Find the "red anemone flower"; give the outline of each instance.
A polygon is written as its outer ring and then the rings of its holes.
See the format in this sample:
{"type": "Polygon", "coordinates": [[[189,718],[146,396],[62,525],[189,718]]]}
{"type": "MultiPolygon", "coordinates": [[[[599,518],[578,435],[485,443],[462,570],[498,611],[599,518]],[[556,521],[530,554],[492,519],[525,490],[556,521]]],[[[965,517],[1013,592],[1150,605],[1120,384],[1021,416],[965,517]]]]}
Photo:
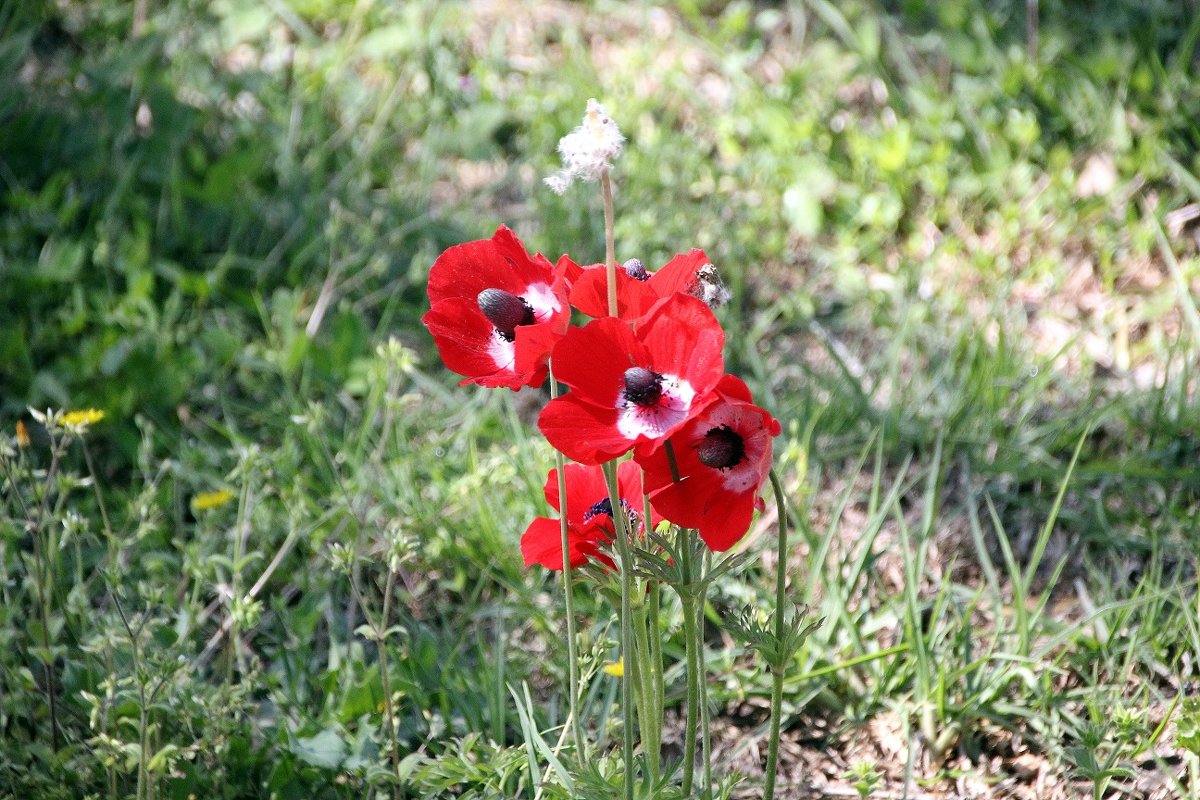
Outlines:
{"type": "Polygon", "coordinates": [[[531,257],[513,232],[502,225],[492,238],[464,243],[447,249],[437,258],[430,271],[428,290],[431,308],[421,319],[432,334],[445,365],[453,371],[467,377],[460,383],[514,389],[541,385],[546,378],[549,353],[568,327],[570,316],[564,274],[574,266],[565,255],[555,267],[541,253],[531,257]]]}
{"type": "Polygon", "coordinates": [[[772,438],[780,434],[781,424],[766,411],[752,404],[751,394],[745,384],[735,376],[725,375],[698,413],[669,440],[675,456],[680,479],[675,482],[665,448],[635,458],[644,467],[646,484],[654,509],[676,525],[697,529],[710,550],[721,551],[729,549],[748,531],[755,508],[763,509],[759,491],[769,472],[772,461],[772,438]]]}
{"type": "Polygon", "coordinates": [[[711,310],[702,301],[677,293],[655,305],[639,323],[636,332],[624,321],[610,317],[598,319],[581,328],[573,328],[555,347],[553,355],[556,377],[572,389],[567,395],[551,401],[539,416],[539,428],[551,444],[574,461],[593,465],[618,457],[636,446],[651,451],[692,417],[699,402],[714,388],[723,373],[722,348],[725,336],[711,310]]]}
{"type": "MultiPolygon", "coordinates": [[[[634,320],[646,313],[656,302],[678,292],[706,300],[704,277],[713,267],[702,249],[694,249],[686,254],[677,254],[658,270],[650,274],[639,259],[631,259],[616,271],[618,315],[621,319],[634,320]]],[[[585,314],[597,318],[608,316],[607,285],[607,272],[601,264],[579,269],[573,279],[569,297],[571,305],[585,314]]]]}
{"type": "MultiPolygon", "coordinates": [[[[615,534],[611,503],[602,467],[567,464],[566,469],[569,563],[572,568],[579,567],[592,558],[613,569],[612,561],[600,548],[612,540],[615,534]]],[[[560,523],[557,518],[539,517],[531,522],[521,539],[521,548],[526,567],[536,563],[552,570],[561,570],[563,566],[560,523]]],[[[644,532],[642,478],[641,469],[634,463],[628,460],[618,466],[618,482],[619,498],[636,537],[644,532]]],[[[560,510],[557,470],[550,470],[544,489],[546,500],[555,510],[560,510]]],[[[663,520],[654,512],[651,522],[652,527],[663,520]]]]}

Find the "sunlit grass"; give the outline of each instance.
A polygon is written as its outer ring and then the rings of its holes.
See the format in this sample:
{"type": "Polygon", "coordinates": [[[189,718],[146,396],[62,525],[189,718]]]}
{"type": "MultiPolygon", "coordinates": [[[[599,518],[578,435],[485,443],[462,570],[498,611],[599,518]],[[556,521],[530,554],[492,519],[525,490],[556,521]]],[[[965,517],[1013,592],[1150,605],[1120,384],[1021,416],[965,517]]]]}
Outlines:
{"type": "MultiPolygon", "coordinates": [[[[6,449],[0,543],[0,792],[45,797],[154,795],[360,797],[400,775],[410,796],[602,796],[618,767],[601,754],[584,768],[559,743],[565,712],[562,627],[552,580],[522,568],[516,539],[541,504],[551,453],[532,432],[532,399],[452,389],[419,325],[424,277],[437,251],[508,223],[540,251],[599,261],[604,250],[597,209],[541,188],[583,99],[598,96],[632,139],[617,173],[617,255],[657,266],[675,252],[703,246],[734,288],[728,359],[785,425],[782,468],[799,545],[792,586],[822,619],[785,681],[792,753],[834,752],[888,789],[951,787],[961,775],[979,793],[1048,776],[1083,797],[1151,776],[1170,794],[1196,792],[1186,710],[1200,639],[1196,592],[1196,225],[1199,88],[1189,69],[1200,25],[1173,3],[1124,3],[1101,15],[1043,1],[1038,60],[1026,59],[1025,18],[995,4],[905,4],[903,11],[811,0],[780,10],[745,4],[551,4],[524,15],[502,4],[430,3],[150,4],[147,37],[129,40],[132,7],[87,3],[0,10],[0,71],[23,77],[0,88],[0,317],[0,406],[6,449]],[[95,475],[77,442],[52,467],[48,434],[26,407],[107,410],[86,432],[95,475]],[[399,770],[389,763],[378,638],[388,647],[399,770]],[[370,629],[390,574],[395,631],[370,629]],[[52,679],[62,740],[55,755],[45,690],[52,679]]],[[[758,780],[769,680],[724,629],[724,617],[772,595],[768,528],[754,538],[751,565],[712,596],[706,616],[720,769],[758,780]]],[[[612,604],[580,591],[587,724],[605,748],[615,743],[612,604]]],[[[668,661],[683,652],[679,608],[667,605],[668,661]]],[[[681,672],[667,672],[669,698],[682,703],[681,672]]]]}

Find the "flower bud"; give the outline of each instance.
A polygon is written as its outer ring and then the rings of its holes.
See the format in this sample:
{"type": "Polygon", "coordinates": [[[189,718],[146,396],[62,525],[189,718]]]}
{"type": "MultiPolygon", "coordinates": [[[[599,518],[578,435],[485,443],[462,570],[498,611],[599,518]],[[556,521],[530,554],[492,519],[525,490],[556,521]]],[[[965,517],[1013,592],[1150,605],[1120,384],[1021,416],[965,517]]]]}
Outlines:
{"type": "Polygon", "coordinates": [[[623,268],[628,276],[640,281],[647,281],[650,276],[643,263],[640,259],[634,258],[628,260],[623,264],[623,268]]]}

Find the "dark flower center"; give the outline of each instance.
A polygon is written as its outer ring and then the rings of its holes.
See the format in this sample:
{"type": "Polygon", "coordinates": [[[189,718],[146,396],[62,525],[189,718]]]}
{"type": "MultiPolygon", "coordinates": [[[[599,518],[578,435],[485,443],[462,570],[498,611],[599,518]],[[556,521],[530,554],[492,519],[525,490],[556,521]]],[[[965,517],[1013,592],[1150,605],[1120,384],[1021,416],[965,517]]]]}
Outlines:
{"type": "Polygon", "coordinates": [[[745,447],[743,439],[738,433],[725,424],[707,432],[697,449],[697,458],[703,465],[716,469],[729,469],[742,461],[745,455],[745,447]]]}
{"type": "Polygon", "coordinates": [[[535,321],[533,309],[523,298],[500,289],[489,288],[480,292],[477,297],[477,304],[483,314],[495,327],[498,332],[508,341],[514,341],[516,327],[531,324],[535,321]]]}
{"type": "MultiPolygon", "coordinates": [[[[606,497],[592,505],[582,518],[585,524],[600,515],[606,515],[612,518],[612,506],[610,498],[606,497]]],[[[640,523],[640,515],[635,512],[628,501],[623,498],[620,501],[621,507],[634,528],[640,523]]]]}
{"type": "Polygon", "coordinates": [[[646,281],[651,277],[640,259],[634,258],[624,262],[623,267],[628,276],[639,281],[646,281]]]}
{"type": "Polygon", "coordinates": [[[632,367],[624,372],[624,396],[627,401],[642,407],[649,407],[655,405],[662,395],[663,375],[642,367],[632,367]]]}

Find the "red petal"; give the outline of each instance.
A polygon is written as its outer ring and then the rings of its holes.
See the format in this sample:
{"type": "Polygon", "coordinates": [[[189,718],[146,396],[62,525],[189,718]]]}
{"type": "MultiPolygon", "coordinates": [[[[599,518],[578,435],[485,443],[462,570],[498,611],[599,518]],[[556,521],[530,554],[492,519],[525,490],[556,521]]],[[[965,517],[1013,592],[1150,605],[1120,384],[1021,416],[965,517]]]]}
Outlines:
{"type": "MultiPolygon", "coordinates": [[[[552,468],[548,471],[546,481],[543,488],[544,496],[547,502],[554,510],[559,511],[560,507],[559,502],[560,498],[558,484],[557,469],[552,468]]],[[[569,485],[568,487],[568,499],[569,497],[569,485]]]]}
{"type": "Polygon", "coordinates": [[[496,288],[520,295],[532,284],[554,285],[553,265],[541,255],[529,256],[520,240],[506,226],[501,226],[491,239],[471,241],[449,248],[440,255],[431,268],[427,291],[432,305],[450,298],[464,298],[474,302],[479,293],[488,288],[496,288]]]}
{"type": "Polygon", "coordinates": [[[746,403],[753,403],[752,395],[748,387],[741,379],[734,375],[730,374],[726,374],[721,378],[716,387],[715,391],[725,396],[726,400],[738,401],[746,403]]]}
{"type": "Polygon", "coordinates": [[[638,325],[638,335],[651,355],[651,365],[655,371],[677,375],[687,380],[699,397],[703,397],[716,386],[723,373],[723,355],[724,333],[712,311],[700,300],[684,295],[676,294],[659,302],[638,325]]]}
{"type": "Polygon", "coordinates": [[[616,408],[605,409],[581,400],[574,391],[565,396],[551,401],[539,416],[538,427],[551,445],[571,459],[583,464],[596,465],[620,456],[632,449],[633,442],[621,435],[616,426],[617,415],[616,408]]]}
{"type": "MultiPolygon", "coordinates": [[[[564,467],[567,485],[567,516],[573,523],[581,523],[585,514],[596,502],[607,497],[607,485],[600,467],[569,463],[564,467]]],[[[544,492],[547,502],[555,509],[560,511],[557,472],[554,468],[548,474],[544,492]]]]}
{"type": "Polygon", "coordinates": [[[578,264],[566,254],[563,254],[556,263],[554,269],[554,278],[563,280],[566,286],[570,286],[584,273],[584,268],[578,264]]]}
{"type": "Polygon", "coordinates": [[[640,511],[642,500],[642,470],[634,461],[624,461],[619,464],[617,474],[618,478],[619,496],[625,499],[632,505],[634,509],[640,511]]]}
{"type": "Polygon", "coordinates": [[[583,399],[607,409],[613,409],[622,389],[625,370],[633,366],[651,366],[650,357],[645,347],[634,335],[628,324],[610,317],[593,321],[581,328],[571,328],[553,350],[553,367],[556,378],[569,386],[583,399]]]}
{"type": "Polygon", "coordinates": [[[690,294],[696,282],[696,275],[699,269],[710,262],[702,249],[692,249],[689,253],[676,255],[650,277],[648,282],[650,286],[660,298],[665,298],[677,292],[685,294],[690,294]]]}
{"type": "Polygon", "coordinates": [[[552,351],[556,343],[562,338],[562,334],[556,332],[557,322],[552,320],[544,323],[518,326],[515,330],[514,343],[515,352],[514,371],[519,374],[530,375],[526,385],[539,386],[543,383],[547,374],[547,365],[552,351]]]}
{"type": "MultiPolygon", "coordinates": [[[[563,570],[561,529],[559,520],[539,516],[531,522],[522,536],[520,545],[525,565],[539,564],[551,570],[563,570]]],[[[600,546],[611,539],[610,535],[601,525],[571,525],[568,530],[568,562],[572,568],[583,566],[589,559],[593,559],[611,568],[615,566],[610,558],[601,554],[600,546]]]]}
{"type": "Polygon", "coordinates": [[[551,570],[561,570],[563,566],[560,524],[558,520],[545,517],[538,517],[531,522],[522,536],[520,546],[525,565],[539,564],[551,570]]]}
{"type": "MultiPolygon", "coordinates": [[[[607,269],[586,270],[574,283],[569,296],[571,305],[583,313],[595,318],[601,318],[609,316],[607,292],[607,269]]],[[[634,319],[643,315],[658,299],[658,295],[644,282],[636,280],[625,273],[621,268],[616,271],[618,298],[618,316],[623,319],[634,319]]]]}
{"type": "MultiPolygon", "coordinates": [[[[628,501],[633,509],[641,516],[644,512],[643,469],[639,463],[632,461],[623,461],[618,468],[618,482],[620,490],[620,496],[628,501]]],[[[652,529],[664,520],[662,515],[651,505],[651,517],[650,528],[652,529]]]]}
{"type": "Polygon", "coordinates": [[[527,385],[536,385],[544,381],[545,373],[540,376],[519,373],[511,367],[505,369],[499,368],[489,350],[495,335],[494,328],[473,303],[459,297],[438,303],[421,318],[433,336],[443,361],[450,370],[467,377],[466,383],[474,383],[489,387],[506,387],[515,390],[527,385]]]}
{"type": "Polygon", "coordinates": [[[669,520],[682,527],[696,528],[709,548],[719,552],[730,548],[746,534],[752,521],[756,492],[734,493],[722,490],[718,481],[699,480],[693,477],[669,485],[650,496],[653,506],[669,520]]]}

